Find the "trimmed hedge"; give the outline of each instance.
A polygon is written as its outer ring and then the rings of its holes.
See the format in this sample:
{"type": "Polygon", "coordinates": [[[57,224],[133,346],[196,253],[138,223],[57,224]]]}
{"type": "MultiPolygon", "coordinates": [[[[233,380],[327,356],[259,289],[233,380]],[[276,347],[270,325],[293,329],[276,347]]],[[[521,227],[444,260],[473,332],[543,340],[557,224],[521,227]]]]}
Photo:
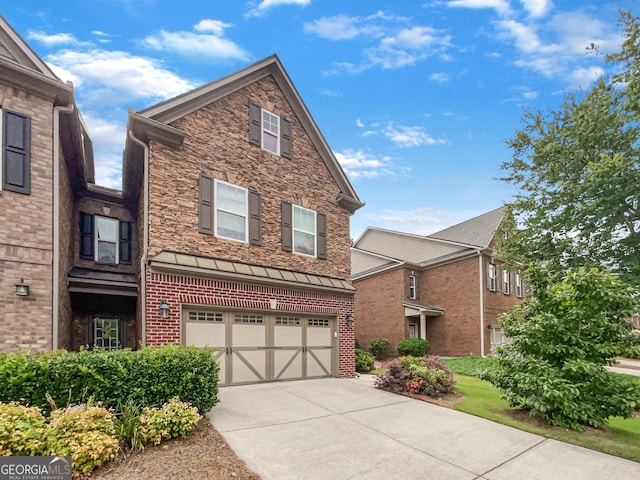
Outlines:
{"type": "Polygon", "coordinates": [[[427,340],[420,338],[410,338],[402,340],[397,344],[396,348],[400,356],[407,356],[422,357],[427,355],[430,347],[429,343],[427,340]]]}
{"type": "Polygon", "coordinates": [[[174,397],[195,406],[202,414],[211,409],[217,402],[219,366],[213,355],[213,349],[167,345],[159,348],[145,348],[135,351],[126,349],[114,351],[83,350],[72,353],[64,351],[29,353],[0,353],[0,402],[18,401],[48,410],[49,404],[46,398],[47,392],[58,407],[86,402],[90,397],[95,402],[100,402],[106,407],[116,407],[119,401],[131,399],[144,406],[159,407],[174,397]]]}

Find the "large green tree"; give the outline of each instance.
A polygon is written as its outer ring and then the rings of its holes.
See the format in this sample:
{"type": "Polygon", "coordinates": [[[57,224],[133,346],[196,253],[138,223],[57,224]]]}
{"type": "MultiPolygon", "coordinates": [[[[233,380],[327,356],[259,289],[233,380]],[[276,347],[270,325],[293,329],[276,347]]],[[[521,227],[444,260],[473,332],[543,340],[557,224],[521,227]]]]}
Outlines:
{"type": "MultiPolygon", "coordinates": [[[[523,126],[508,143],[513,153],[512,159],[501,166],[507,172],[503,180],[515,184],[519,190],[513,201],[507,204],[513,214],[501,227],[508,235],[500,244],[500,256],[509,263],[525,263],[529,261],[541,261],[558,271],[583,266],[598,266],[618,271],[625,280],[640,288],[640,18],[633,17],[630,12],[622,12],[623,42],[619,52],[605,55],[613,74],[599,79],[591,89],[566,96],[560,108],[554,111],[527,111],[523,118],[523,126]]],[[[591,47],[596,55],[598,47],[591,47]]]]}

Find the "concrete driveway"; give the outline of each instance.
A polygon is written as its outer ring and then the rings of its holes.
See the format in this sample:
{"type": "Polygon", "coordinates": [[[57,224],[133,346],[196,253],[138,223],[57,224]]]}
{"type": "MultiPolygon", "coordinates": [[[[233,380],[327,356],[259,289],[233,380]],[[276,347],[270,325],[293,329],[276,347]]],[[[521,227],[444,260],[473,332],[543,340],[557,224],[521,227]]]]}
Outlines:
{"type": "Polygon", "coordinates": [[[322,379],[228,387],[222,388],[219,393],[220,401],[208,415],[212,423],[241,458],[264,479],[323,479],[404,479],[461,479],[512,480],[523,479],[600,480],[604,478],[637,480],[640,476],[640,464],[521,431],[470,415],[375,389],[366,379],[330,379],[322,379]]]}

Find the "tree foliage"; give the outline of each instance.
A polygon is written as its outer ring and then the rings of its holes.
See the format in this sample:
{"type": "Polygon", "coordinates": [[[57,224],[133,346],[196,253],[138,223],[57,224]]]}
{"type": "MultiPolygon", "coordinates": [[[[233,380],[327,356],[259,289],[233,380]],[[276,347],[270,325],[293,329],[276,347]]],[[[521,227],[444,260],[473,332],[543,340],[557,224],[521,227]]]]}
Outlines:
{"type": "Polygon", "coordinates": [[[495,368],[485,377],[501,389],[503,397],[512,406],[528,409],[532,415],[544,418],[553,424],[579,430],[584,425],[603,427],[610,416],[630,417],[640,403],[640,389],[635,381],[607,371],[604,367],[638,341],[637,335],[625,320],[636,311],[638,304],[634,289],[609,272],[581,267],[574,272],[568,272],[560,281],[552,281],[550,272],[544,267],[530,265],[525,274],[530,287],[530,297],[501,318],[504,332],[513,341],[497,351],[495,368]]]}
{"type": "Polygon", "coordinates": [[[640,152],[640,18],[633,17],[630,12],[622,12],[621,17],[624,33],[620,51],[605,57],[615,73],[608,78],[600,78],[592,88],[578,94],[568,94],[559,108],[552,112],[526,111],[523,118],[523,126],[508,143],[513,153],[512,159],[504,163],[501,168],[508,173],[502,180],[515,184],[519,192],[508,206],[512,215],[501,226],[502,233],[510,233],[501,243],[499,255],[508,263],[526,263],[530,261],[543,261],[557,271],[583,266],[596,266],[617,270],[623,278],[636,286],[640,286],[640,152]]]}

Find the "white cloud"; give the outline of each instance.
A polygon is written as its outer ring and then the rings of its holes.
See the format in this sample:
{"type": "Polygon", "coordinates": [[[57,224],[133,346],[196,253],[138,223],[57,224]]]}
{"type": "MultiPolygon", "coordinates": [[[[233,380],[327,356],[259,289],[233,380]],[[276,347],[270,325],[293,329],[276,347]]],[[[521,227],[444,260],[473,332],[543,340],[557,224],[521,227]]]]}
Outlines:
{"type": "Polygon", "coordinates": [[[403,231],[413,234],[420,235],[428,235],[444,229],[473,217],[478,214],[477,212],[461,211],[449,211],[435,208],[423,207],[404,210],[388,209],[384,209],[376,213],[368,213],[364,215],[375,223],[377,227],[403,231]]]}
{"type": "Polygon", "coordinates": [[[66,33],[61,33],[49,35],[41,31],[33,31],[29,30],[27,34],[27,38],[38,42],[48,47],[58,47],[63,45],[72,46],[90,45],[86,42],[82,42],[75,38],[74,34],[66,33]]]}
{"type": "Polygon", "coordinates": [[[586,89],[590,85],[595,82],[598,78],[604,75],[604,70],[602,67],[594,66],[584,68],[577,68],[572,71],[569,76],[571,80],[571,88],[582,88],[586,89]]]}
{"type": "Polygon", "coordinates": [[[551,0],[520,0],[523,5],[532,17],[542,17],[551,9],[553,5],[551,0]]]}
{"type": "Polygon", "coordinates": [[[196,33],[184,31],[170,32],[162,30],[156,34],[145,37],[142,44],[150,49],[174,52],[184,56],[196,59],[227,59],[248,60],[249,56],[241,47],[232,41],[224,38],[225,29],[233,25],[218,20],[204,19],[194,26],[194,30],[201,33],[196,33]]]}
{"type": "Polygon", "coordinates": [[[425,145],[430,145],[445,144],[449,141],[442,139],[435,139],[425,132],[424,128],[419,126],[408,126],[396,125],[391,121],[384,130],[383,132],[385,136],[402,148],[407,148],[425,145]]]}
{"type": "Polygon", "coordinates": [[[80,51],[65,50],[46,56],[47,62],[56,66],[59,72],[68,72],[77,87],[86,87],[83,97],[83,103],[93,103],[105,105],[118,105],[134,99],[166,99],[184,92],[195,86],[190,82],[161,67],[158,62],[152,59],[132,55],[126,52],[93,49],[84,52],[80,51]]]}
{"type": "Polygon", "coordinates": [[[312,0],[261,0],[257,7],[247,12],[246,16],[261,16],[267,13],[271,8],[283,5],[295,5],[306,6],[310,4],[312,0]]]}
{"type": "Polygon", "coordinates": [[[357,120],[356,118],[356,126],[360,128],[364,128],[364,126],[365,126],[363,122],[358,118],[357,120]]]}
{"type": "Polygon", "coordinates": [[[356,17],[350,17],[342,15],[331,17],[324,17],[305,24],[304,31],[314,33],[320,37],[332,40],[345,40],[354,38],[364,32],[357,24],[360,20],[356,17]]]}
{"type": "Polygon", "coordinates": [[[440,73],[434,73],[430,75],[429,80],[439,83],[446,83],[450,81],[450,78],[448,74],[443,72],[438,72],[440,73]]]}
{"type": "Polygon", "coordinates": [[[336,152],[335,155],[338,161],[346,173],[351,179],[356,180],[367,178],[374,178],[383,176],[390,177],[394,177],[405,170],[394,166],[391,157],[387,156],[377,157],[360,150],[347,149],[342,152],[336,152]]]}
{"type": "Polygon", "coordinates": [[[480,9],[491,8],[496,10],[501,13],[505,14],[510,11],[510,5],[508,0],[453,0],[448,2],[448,7],[454,7],[474,9],[480,9]]]}

